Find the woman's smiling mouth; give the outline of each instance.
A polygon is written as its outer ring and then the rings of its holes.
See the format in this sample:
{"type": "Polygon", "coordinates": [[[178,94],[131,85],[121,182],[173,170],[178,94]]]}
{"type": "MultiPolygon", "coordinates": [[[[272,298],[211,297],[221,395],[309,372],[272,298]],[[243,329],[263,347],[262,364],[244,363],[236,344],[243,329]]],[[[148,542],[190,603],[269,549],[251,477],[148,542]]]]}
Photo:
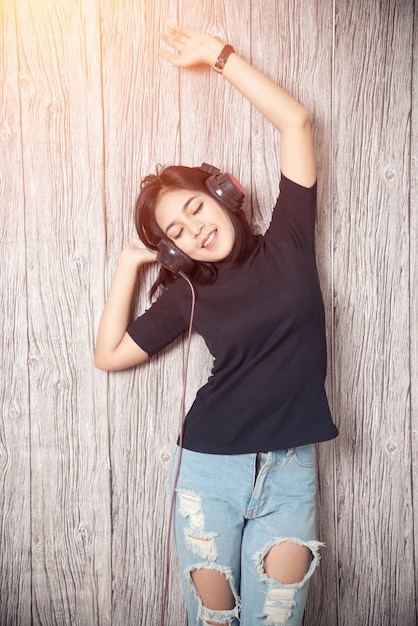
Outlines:
{"type": "Polygon", "coordinates": [[[211,247],[215,242],[217,235],[217,229],[216,229],[210,233],[204,240],[202,243],[202,247],[206,249],[211,247]]]}

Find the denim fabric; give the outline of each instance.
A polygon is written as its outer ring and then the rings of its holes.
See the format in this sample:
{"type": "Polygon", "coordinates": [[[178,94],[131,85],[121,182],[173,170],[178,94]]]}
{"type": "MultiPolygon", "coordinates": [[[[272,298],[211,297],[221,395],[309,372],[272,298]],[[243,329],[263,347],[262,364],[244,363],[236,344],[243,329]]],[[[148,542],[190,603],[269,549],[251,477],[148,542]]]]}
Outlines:
{"type": "MultiPolygon", "coordinates": [[[[319,561],[318,550],[321,544],[315,540],[316,451],[314,444],[282,451],[255,454],[233,455],[215,455],[183,450],[176,491],[173,525],[187,611],[189,626],[217,623],[235,626],[299,626],[302,621],[309,580],[319,561]],[[291,541],[308,547],[312,553],[311,565],[304,579],[296,584],[284,585],[264,573],[264,558],[273,546],[284,541],[291,541]],[[202,568],[209,568],[219,571],[227,577],[236,601],[235,609],[229,611],[211,610],[203,606],[191,578],[191,571],[202,568]]],[[[175,480],[179,452],[177,448],[171,475],[171,489],[175,480]]]]}

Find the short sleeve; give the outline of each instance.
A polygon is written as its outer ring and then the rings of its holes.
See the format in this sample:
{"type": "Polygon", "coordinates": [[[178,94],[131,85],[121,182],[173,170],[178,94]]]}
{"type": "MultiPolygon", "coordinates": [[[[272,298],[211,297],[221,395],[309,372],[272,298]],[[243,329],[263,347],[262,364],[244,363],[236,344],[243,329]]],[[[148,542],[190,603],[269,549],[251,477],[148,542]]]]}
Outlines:
{"type": "Polygon", "coordinates": [[[282,173],[281,179],[279,196],[276,204],[273,210],[273,214],[271,222],[266,234],[266,238],[271,239],[279,239],[284,240],[301,251],[309,253],[314,253],[315,249],[315,223],[317,188],[317,182],[310,188],[304,187],[286,177],[282,173]]]}
{"type": "Polygon", "coordinates": [[[147,311],[132,322],[129,326],[127,332],[136,343],[150,356],[152,356],[167,346],[179,336],[188,329],[188,324],[176,302],[175,292],[177,291],[170,286],[151,306],[147,311]]]}

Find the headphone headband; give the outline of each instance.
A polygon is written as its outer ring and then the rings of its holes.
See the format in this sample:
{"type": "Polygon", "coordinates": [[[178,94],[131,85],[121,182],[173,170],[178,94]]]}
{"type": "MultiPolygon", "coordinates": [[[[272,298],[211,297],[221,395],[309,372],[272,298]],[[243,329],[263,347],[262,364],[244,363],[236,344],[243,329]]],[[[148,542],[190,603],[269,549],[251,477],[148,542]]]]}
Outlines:
{"type": "Polygon", "coordinates": [[[206,181],[206,186],[209,192],[215,199],[221,203],[223,207],[232,212],[238,212],[242,207],[245,196],[245,190],[232,174],[224,173],[218,168],[212,165],[203,162],[200,169],[210,174],[206,181]]]}

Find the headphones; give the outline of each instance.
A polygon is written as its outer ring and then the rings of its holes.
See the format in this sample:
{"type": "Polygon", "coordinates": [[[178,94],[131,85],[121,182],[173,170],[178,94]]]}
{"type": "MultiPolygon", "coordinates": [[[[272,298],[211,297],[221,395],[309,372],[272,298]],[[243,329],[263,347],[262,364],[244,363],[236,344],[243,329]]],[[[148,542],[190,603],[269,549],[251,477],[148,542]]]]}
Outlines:
{"type": "Polygon", "coordinates": [[[236,212],[241,209],[245,198],[245,191],[241,184],[237,181],[233,175],[228,173],[223,173],[216,167],[203,162],[199,169],[211,174],[206,180],[205,183],[210,195],[220,202],[224,208],[232,212],[236,212]]]}
{"type": "MultiPolygon", "coordinates": [[[[210,174],[205,183],[210,195],[216,200],[227,210],[233,213],[238,212],[242,207],[245,197],[245,190],[232,174],[222,172],[219,168],[203,162],[199,169],[210,174]]],[[[195,265],[195,261],[186,254],[169,239],[165,238],[159,241],[158,248],[157,261],[163,266],[177,276],[182,276],[190,274],[195,265]]]]}
{"type": "Polygon", "coordinates": [[[189,275],[195,266],[195,261],[185,253],[171,240],[167,238],[162,238],[158,244],[157,261],[164,267],[173,273],[177,276],[181,276],[182,274],[189,275]]]}

